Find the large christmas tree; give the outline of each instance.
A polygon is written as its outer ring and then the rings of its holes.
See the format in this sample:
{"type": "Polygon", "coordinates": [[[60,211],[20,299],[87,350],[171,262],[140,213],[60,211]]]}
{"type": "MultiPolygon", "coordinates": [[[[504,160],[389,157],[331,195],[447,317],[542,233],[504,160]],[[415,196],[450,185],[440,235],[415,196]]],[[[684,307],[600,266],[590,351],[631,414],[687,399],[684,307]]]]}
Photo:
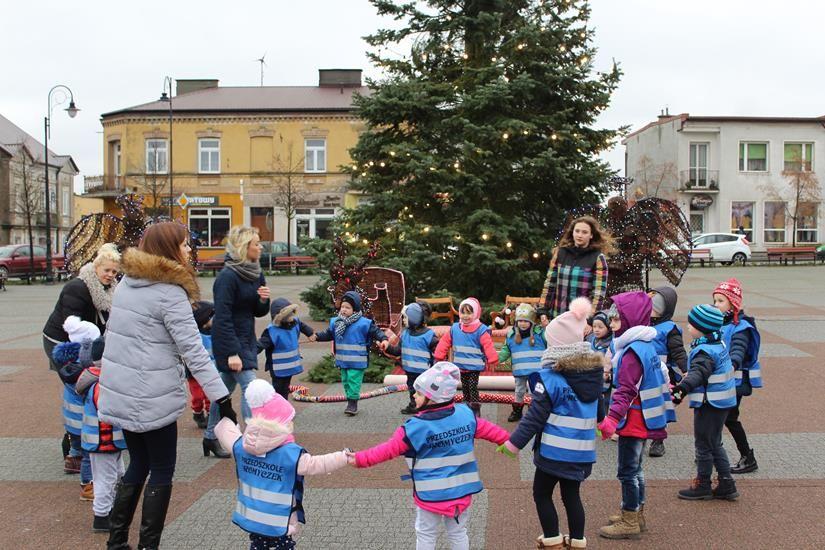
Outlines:
{"type": "Polygon", "coordinates": [[[445,288],[460,296],[471,295],[484,299],[510,294],[538,295],[549,260],[550,248],[567,210],[600,201],[610,168],[596,157],[617,137],[618,130],[594,128],[595,119],[606,107],[621,75],[615,64],[607,74],[593,71],[593,31],[588,28],[588,2],[569,0],[434,0],[398,3],[387,0],[371,0],[379,13],[399,21],[399,28],[383,29],[365,38],[373,48],[370,58],[382,71],[383,78],[371,84],[375,92],[357,100],[358,113],[368,126],[351,153],[352,188],[363,192],[368,199],[342,216],[337,227],[351,243],[381,241],[384,251],[380,264],[404,271],[413,296],[445,288]]]}

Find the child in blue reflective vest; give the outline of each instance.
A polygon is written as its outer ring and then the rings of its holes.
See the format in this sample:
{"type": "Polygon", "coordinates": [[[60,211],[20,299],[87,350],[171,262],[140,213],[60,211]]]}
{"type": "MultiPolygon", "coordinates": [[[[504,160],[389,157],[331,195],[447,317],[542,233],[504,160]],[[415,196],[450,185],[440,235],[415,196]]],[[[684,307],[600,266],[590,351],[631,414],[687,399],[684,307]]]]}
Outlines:
{"type": "Polygon", "coordinates": [[[401,357],[401,365],[406,375],[408,390],[410,398],[409,404],[401,410],[402,414],[408,415],[415,414],[416,410],[414,384],[419,375],[432,366],[433,360],[433,354],[439,339],[431,329],[426,326],[426,313],[419,303],[412,303],[403,308],[401,315],[403,329],[401,333],[398,345],[391,345],[386,348],[388,354],[401,357]]]}
{"type": "Polygon", "coordinates": [[[509,422],[517,422],[522,418],[525,396],[528,390],[528,380],[529,376],[540,371],[541,367],[541,358],[546,346],[543,329],[536,325],[536,312],[533,306],[523,302],[517,306],[515,312],[515,326],[509,330],[504,343],[498,354],[499,364],[510,360],[515,383],[514,400],[512,411],[507,420],[509,422]]]}
{"type": "Polygon", "coordinates": [[[535,472],[533,484],[533,496],[543,533],[537,540],[537,548],[585,548],[585,512],[579,493],[581,483],[591,474],[592,464],[596,462],[596,425],[604,416],[601,399],[603,375],[603,356],[592,350],[590,343],[583,341],[587,316],[591,310],[591,303],[585,298],[579,298],[570,303],[570,310],[552,320],[546,330],[547,348],[541,359],[541,371],[530,378],[533,389],[533,400],[529,409],[501,451],[515,454],[535,437],[533,445],[535,472]],[[560,534],[558,517],[553,501],[553,494],[558,484],[568,520],[569,537],[560,534]]]}
{"type": "MultiPolygon", "coordinates": [[[[653,289],[648,293],[652,301],[652,311],[651,324],[658,334],[653,342],[660,359],[667,370],[667,377],[671,385],[678,383],[683,376],[687,369],[687,356],[684,345],[681,328],[672,321],[678,299],[675,289],[669,286],[661,286],[653,289]]],[[[663,457],[666,451],[664,440],[657,440],[650,442],[649,457],[663,457]]]]}
{"type": "Polygon", "coordinates": [[[736,474],[750,473],[758,469],[754,451],[750,446],[746,433],[739,419],[742,398],[751,395],[753,388],[763,388],[761,368],[758,358],[761,338],[754,319],[746,315],[742,309],[743,295],[741,284],[737,279],[732,278],[717,285],[713,295],[714,303],[722,312],[725,318],[725,323],[722,329],[722,339],[727,347],[734,368],[737,397],[736,405],[729,413],[725,424],[734,440],[741,458],[731,469],[731,473],[736,474]]]}
{"type": "Polygon", "coordinates": [[[688,371],[684,378],[671,389],[674,400],[678,404],[686,395],[694,412],[694,432],[697,475],[690,488],[679,491],[678,497],[685,500],[707,500],[714,499],[735,500],[739,496],[731,473],[729,460],[722,443],[722,429],[729,412],[736,404],[736,393],[733,368],[727,349],[722,340],[723,313],[717,308],[709,305],[698,305],[690,310],[688,317],[688,332],[692,339],[688,371]],[[715,466],[719,480],[717,487],[711,488],[711,475],[715,466]]]}
{"type": "Polygon", "coordinates": [[[386,336],[372,320],[362,315],[361,297],[356,291],[348,291],[342,296],[339,307],[339,315],[331,319],[329,329],[316,334],[316,341],[334,341],[334,358],[336,367],[340,369],[342,381],[347,401],[347,406],[344,412],[349,417],[357,414],[364,372],[368,365],[370,347],[375,340],[381,350],[386,350],[388,344],[386,336]]]}
{"type": "Polygon", "coordinates": [[[448,332],[442,336],[435,351],[434,358],[437,362],[446,360],[451,349],[453,353],[453,362],[461,370],[461,381],[464,400],[478,417],[481,409],[478,385],[480,373],[487,367],[494,367],[498,362],[498,356],[493,343],[490,329],[480,321],[481,311],[480,302],[475,298],[467,298],[461,302],[458,309],[459,315],[459,322],[454,323],[448,332]]]}
{"type": "Polygon", "coordinates": [[[291,304],[286,298],[277,298],[272,302],[270,310],[272,323],[263,331],[258,341],[258,350],[264,352],[266,357],[265,370],[269,371],[272,379],[272,383],[277,393],[287,399],[292,376],[303,373],[302,359],[299,349],[299,337],[301,333],[314,342],[314,330],[310,326],[303,323],[297,316],[298,304],[291,304]]]}
{"type": "Polygon", "coordinates": [[[590,343],[592,351],[600,354],[603,359],[603,385],[602,400],[605,405],[609,402],[611,386],[611,380],[612,366],[610,362],[612,355],[612,345],[613,335],[610,325],[609,319],[606,311],[599,311],[586,321],[592,330],[585,340],[590,343]]]}
{"type": "Polygon", "coordinates": [[[454,404],[454,398],[461,375],[457,366],[448,362],[438,362],[415,380],[417,414],[398,428],[389,440],[369,449],[360,451],[350,457],[350,463],[359,468],[370,467],[403,455],[406,459],[413,485],[413,497],[417,510],[415,525],[418,550],[434,550],[442,524],[451,548],[455,550],[468,550],[470,546],[467,531],[472,495],[483,490],[474,453],[474,439],[485,439],[500,445],[509,438],[506,430],[474,414],[465,404],[454,404]]]}
{"type": "Polygon", "coordinates": [[[235,468],[238,481],[237,501],[232,517],[233,522],[250,535],[250,550],[294,549],[296,545],[292,537],[298,530],[298,523],[305,523],[302,503],[304,495],[303,477],[309,475],[329,474],[347,465],[347,455],[344,450],[314,457],[296,443],[293,431],[294,408],[266,380],[256,379],[247,386],[245,396],[252,414],[242,435],[238,425],[224,417],[214,429],[222,447],[229,450],[235,460],[235,468]]]}
{"type": "MultiPolygon", "coordinates": [[[[208,423],[207,418],[209,414],[211,404],[200,385],[192,375],[188,368],[184,368],[190,393],[190,404],[193,414],[193,419],[199,429],[205,429],[208,423]]],[[[206,301],[199,301],[194,304],[193,314],[201,335],[202,343],[212,359],[214,364],[214,357],[212,351],[212,340],[211,335],[212,319],[214,315],[214,303],[206,301]]]]}

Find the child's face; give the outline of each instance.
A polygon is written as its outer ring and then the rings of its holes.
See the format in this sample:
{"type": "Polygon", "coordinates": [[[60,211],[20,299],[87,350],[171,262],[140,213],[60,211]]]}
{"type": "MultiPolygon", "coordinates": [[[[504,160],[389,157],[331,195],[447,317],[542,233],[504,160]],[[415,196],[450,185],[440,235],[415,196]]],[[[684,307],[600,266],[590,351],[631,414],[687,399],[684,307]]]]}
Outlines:
{"type": "Polygon", "coordinates": [[[517,322],[517,326],[520,330],[524,331],[530,329],[531,325],[530,321],[524,320],[520,320],[518,321],[517,322]]]}
{"type": "Polygon", "coordinates": [[[549,324],[550,321],[548,316],[546,314],[542,314],[540,317],[540,323],[542,327],[542,328],[546,328],[549,324]]]}
{"type": "Polygon", "coordinates": [[[354,312],[353,308],[351,304],[347,302],[342,302],[339,309],[339,315],[343,318],[347,318],[353,314],[354,312]]]}
{"type": "Polygon", "coordinates": [[[420,408],[424,406],[428,401],[428,400],[424,395],[417,391],[414,395],[414,400],[417,408],[420,408]]]}
{"type": "Polygon", "coordinates": [[[615,333],[621,329],[621,323],[620,318],[616,317],[612,317],[609,321],[610,325],[610,329],[615,333]]]}
{"type": "Polygon", "coordinates": [[[402,325],[404,328],[408,328],[409,326],[409,322],[406,314],[403,314],[402,317],[402,325]]]}
{"type": "Polygon", "coordinates": [[[600,320],[595,320],[597,321],[593,321],[593,332],[596,337],[600,339],[605,338],[609,334],[609,330],[607,326],[600,320]]]}
{"type": "Polygon", "coordinates": [[[726,297],[721,294],[717,293],[713,295],[714,302],[714,306],[718,308],[723,314],[729,312],[731,308],[731,303],[726,297]]]}
{"type": "Polygon", "coordinates": [[[692,325],[688,323],[687,326],[687,331],[690,337],[695,340],[705,335],[698,330],[692,325]]]}
{"type": "Polygon", "coordinates": [[[473,314],[472,309],[464,307],[460,310],[459,314],[459,318],[462,324],[468,324],[472,322],[474,317],[473,314]]]}

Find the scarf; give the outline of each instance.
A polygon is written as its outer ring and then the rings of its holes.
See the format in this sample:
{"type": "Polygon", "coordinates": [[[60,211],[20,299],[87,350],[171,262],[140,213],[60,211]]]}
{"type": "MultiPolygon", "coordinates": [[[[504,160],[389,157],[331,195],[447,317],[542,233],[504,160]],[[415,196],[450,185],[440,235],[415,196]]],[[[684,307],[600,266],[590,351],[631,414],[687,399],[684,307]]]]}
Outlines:
{"type": "Polygon", "coordinates": [[[101,312],[110,312],[112,305],[112,298],[118,281],[114,281],[111,285],[106,286],[101,283],[96,274],[92,263],[88,263],[81,268],[78,274],[78,278],[83,281],[89,291],[94,306],[103,325],[105,325],[105,319],[102,317],[101,312]]]}
{"type": "Polygon", "coordinates": [[[229,254],[227,254],[225,258],[225,266],[233,271],[244,280],[252,282],[260,279],[261,273],[261,268],[259,262],[246,262],[238,261],[229,254]]]}
{"type": "Polygon", "coordinates": [[[334,325],[334,330],[336,339],[342,338],[347,328],[351,325],[362,318],[362,312],[359,311],[354,313],[348,317],[344,318],[340,316],[336,318],[334,325]]]}
{"type": "Polygon", "coordinates": [[[714,331],[692,341],[690,345],[691,349],[703,344],[713,344],[718,343],[721,339],[721,333],[717,331],[714,331]]]}
{"type": "Polygon", "coordinates": [[[634,326],[629,328],[619,336],[613,338],[614,350],[611,362],[614,367],[618,365],[618,360],[621,350],[627,347],[634,342],[639,340],[649,342],[653,341],[657,335],[656,330],[651,326],[634,326]]]}

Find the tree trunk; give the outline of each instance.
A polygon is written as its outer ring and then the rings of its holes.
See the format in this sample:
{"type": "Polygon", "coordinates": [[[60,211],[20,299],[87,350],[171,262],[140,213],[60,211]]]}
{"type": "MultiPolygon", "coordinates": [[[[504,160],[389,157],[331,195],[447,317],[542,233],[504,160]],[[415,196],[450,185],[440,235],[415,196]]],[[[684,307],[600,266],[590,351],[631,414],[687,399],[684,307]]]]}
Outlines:
{"type": "Polygon", "coordinates": [[[33,240],[33,232],[31,219],[31,215],[32,214],[28,213],[27,218],[27,226],[29,238],[29,271],[27,280],[27,284],[31,284],[32,280],[34,276],[34,269],[33,240]]]}

